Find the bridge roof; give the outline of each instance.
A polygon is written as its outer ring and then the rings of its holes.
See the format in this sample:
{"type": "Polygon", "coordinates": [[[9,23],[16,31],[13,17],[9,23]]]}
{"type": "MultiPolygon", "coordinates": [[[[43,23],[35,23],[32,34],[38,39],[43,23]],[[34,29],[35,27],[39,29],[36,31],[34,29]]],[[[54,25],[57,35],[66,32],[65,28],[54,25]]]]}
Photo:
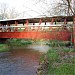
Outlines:
{"type": "Polygon", "coordinates": [[[52,17],[47,17],[35,18],[24,18],[12,19],[0,20],[0,23],[6,25],[7,23],[14,24],[16,20],[19,24],[25,23],[27,19],[29,22],[30,23],[39,23],[39,22],[41,18],[42,22],[50,22],[52,19],[53,17],[54,21],[61,22],[63,22],[66,17],[67,22],[68,21],[73,21],[73,16],[56,16],[52,17]]]}

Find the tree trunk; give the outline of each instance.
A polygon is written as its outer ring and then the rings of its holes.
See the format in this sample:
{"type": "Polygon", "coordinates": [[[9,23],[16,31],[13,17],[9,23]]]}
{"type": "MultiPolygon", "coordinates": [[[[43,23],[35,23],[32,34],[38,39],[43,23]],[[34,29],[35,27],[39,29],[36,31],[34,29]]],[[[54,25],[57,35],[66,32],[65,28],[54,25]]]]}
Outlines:
{"type": "Polygon", "coordinates": [[[73,33],[74,35],[73,34],[74,40],[74,50],[75,48],[75,16],[74,14],[73,23],[73,33]]]}

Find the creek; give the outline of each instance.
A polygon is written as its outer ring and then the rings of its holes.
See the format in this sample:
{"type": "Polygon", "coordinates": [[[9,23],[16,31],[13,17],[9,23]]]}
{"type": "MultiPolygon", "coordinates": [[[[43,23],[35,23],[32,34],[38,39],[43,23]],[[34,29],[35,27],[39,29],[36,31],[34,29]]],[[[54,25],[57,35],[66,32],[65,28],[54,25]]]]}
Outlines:
{"type": "Polygon", "coordinates": [[[9,52],[1,52],[0,55],[0,75],[37,75],[36,72],[37,72],[37,68],[39,64],[39,59],[42,53],[47,51],[49,48],[49,46],[45,45],[31,45],[27,46],[27,47],[23,49],[19,48],[21,49],[14,49],[9,52]]]}

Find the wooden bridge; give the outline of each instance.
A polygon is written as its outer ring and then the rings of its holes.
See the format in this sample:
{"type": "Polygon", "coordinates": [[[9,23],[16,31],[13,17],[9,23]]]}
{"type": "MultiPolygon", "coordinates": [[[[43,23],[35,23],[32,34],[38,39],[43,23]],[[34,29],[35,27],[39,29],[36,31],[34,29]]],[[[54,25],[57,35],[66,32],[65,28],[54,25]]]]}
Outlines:
{"type": "Polygon", "coordinates": [[[19,38],[34,39],[43,39],[58,40],[63,40],[68,41],[66,40],[71,40],[71,37],[74,42],[73,33],[72,34],[69,27],[71,27],[72,29],[73,25],[73,16],[54,16],[56,17],[51,17],[37,18],[22,19],[12,19],[8,20],[10,19],[6,20],[0,20],[0,38],[19,38]],[[69,22],[71,23],[72,21],[72,24],[67,23],[69,22]],[[60,23],[62,24],[59,24],[60,23]]]}

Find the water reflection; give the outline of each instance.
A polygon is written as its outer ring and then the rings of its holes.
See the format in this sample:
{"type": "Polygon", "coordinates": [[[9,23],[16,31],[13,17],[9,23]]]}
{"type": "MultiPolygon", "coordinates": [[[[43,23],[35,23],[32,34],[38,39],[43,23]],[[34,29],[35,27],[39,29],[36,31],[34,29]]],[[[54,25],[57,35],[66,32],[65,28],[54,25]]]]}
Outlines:
{"type": "Polygon", "coordinates": [[[30,48],[36,51],[43,52],[47,52],[49,50],[49,46],[45,45],[41,45],[43,44],[39,45],[31,45],[27,47],[30,48]]]}

